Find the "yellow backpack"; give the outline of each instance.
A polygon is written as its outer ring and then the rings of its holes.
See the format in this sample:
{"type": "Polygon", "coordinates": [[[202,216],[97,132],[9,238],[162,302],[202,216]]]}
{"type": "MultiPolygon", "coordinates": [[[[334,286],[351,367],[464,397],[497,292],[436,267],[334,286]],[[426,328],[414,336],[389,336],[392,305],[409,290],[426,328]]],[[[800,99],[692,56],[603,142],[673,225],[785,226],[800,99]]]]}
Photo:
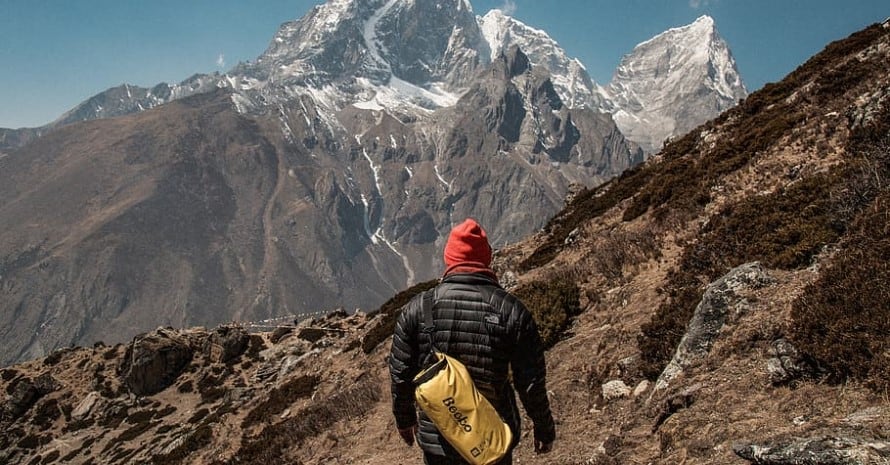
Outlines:
{"type": "Polygon", "coordinates": [[[424,327],[423,332],[429,339],[430,348],[435,362],[415,377],[415,398],[419,406],[435,424],[444,438],[472,465],[491,465],[501,459],[510,449],[513,438],[512,430],[501,418],[493,406],[476,388],[465,366],[458,360],[436,350],[433,344],[434,325],[432,311],[433,291],[427,291],[423,296],[424,327]]]}

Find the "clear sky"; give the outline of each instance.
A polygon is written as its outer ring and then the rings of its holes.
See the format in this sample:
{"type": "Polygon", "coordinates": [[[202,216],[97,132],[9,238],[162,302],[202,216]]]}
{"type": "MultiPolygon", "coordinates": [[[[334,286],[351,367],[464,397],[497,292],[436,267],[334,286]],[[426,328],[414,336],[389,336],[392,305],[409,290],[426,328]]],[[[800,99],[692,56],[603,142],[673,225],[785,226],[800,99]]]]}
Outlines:
{"type": "MultiPolygon", "coordinates": [[[[228,70],[239,61],[253,60],[263,52],[281,23],[301,17],[320,0],[45,0],[0,0],[0,128],[36,127],[48,123],[92,95],[124,83],[147,87],[163,82],[178,82],[193,74],[228,70]]],[[[570,56],[579,57],[597,83],[607,83],[621,58],[637,44],[672,27],[687,25],[703,14],[711,15],[733,52],[744,80],[750,91],[779,80],[829,43],[890,16],[890,3],[886,0],[470,0],[477,15],[501,7],[528,25],[545,30],[560,43],[570,56]]]]}

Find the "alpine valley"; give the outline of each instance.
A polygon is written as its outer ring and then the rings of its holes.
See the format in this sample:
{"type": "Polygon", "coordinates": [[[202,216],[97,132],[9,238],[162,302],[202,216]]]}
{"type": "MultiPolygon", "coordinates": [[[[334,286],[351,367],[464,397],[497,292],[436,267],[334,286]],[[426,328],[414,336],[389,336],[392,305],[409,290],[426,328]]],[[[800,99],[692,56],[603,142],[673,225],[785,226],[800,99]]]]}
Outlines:
{"type": "Polygon", "coordinates": [[[46,127],[0,131],[0,289],[0,365],[30,359],[67,345],[122,341],[159,326],[190,327],[286,318],[333,308],[374,308],[405,287],[440,275],[442,242],[453,222],[475,216],[489,231],[496,247],[505,246],[541,229],[577,189],[595,187],[639,164],[671,137],[679,136],[732,107],[747,94],[728,47],[709,16],[652,38],[625,56],[611,83],[602,87],[548,35],[495,10],[478,17],[467,0],[332,0],[281,26],[263,55],[224,74],[196,75],[176,85],[160,84],[150,89],[124,85],[93,96],[46,127]]]}

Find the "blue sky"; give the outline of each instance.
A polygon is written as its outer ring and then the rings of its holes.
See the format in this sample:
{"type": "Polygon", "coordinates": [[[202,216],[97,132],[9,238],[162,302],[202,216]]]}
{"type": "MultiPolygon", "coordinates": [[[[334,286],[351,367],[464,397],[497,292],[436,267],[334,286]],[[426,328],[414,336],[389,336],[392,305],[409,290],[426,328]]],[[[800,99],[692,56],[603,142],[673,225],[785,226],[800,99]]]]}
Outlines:
{"type": "MultiPolygon", "coordinates": [[[[178,82],[193,74],[228,70],[239,61],[252,60],[263,52],[280,24],[300,17],[321,0],[152,0],[0,0],[0,99],[0,128],[34,127],[47,123],[92,95],[122,83],[149,86],[162,82],[178,82]]],[[[750,91],[780,79],[830,42],[890,17],[890,4],[885,0],[470,0],[478,15],[494,7],[509,10],[521,21],[550,33],[570,55],[581,59],[596,82],[607,83],[622,56],[643,41],[667,29],[691,23],[702,14],[711,15],[734,54],[741,73],[750,91]]]]}

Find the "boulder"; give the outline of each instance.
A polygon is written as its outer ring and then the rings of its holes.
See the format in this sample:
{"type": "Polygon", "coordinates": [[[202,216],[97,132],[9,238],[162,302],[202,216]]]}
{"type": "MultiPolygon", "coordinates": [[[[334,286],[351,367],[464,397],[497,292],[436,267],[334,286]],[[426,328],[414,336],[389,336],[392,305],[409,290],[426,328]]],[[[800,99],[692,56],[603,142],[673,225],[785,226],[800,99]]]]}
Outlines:
{"type": "Polygon", "coordinates": [[[778,339],[772,343],[771,352],[772,357],[767,361],[767,368],[771,382],[775,385],[780,385],[789,383],[806,376],[814,375],[816,371],[811,363],[808,363],[795,347],[787,339],[778,339]]]}
{"type": "Polygon", "coordinates": [[[737,267],[715,282],[708,286],[689,323],[686,331],[671,361],[657,380],[654,391],[662,390],[686,368],[706,357],[718,336],[728,317],[732,314],[739,315],[747,306],[747,301],[738,293],[745,289],[757,289],[775,282],[757,261],[737,267]]]}
{"type": "Polygon", "coordinates": [[[82,420],[90,416],[98,402],[102,397],[98,392],[94,391],[88,394],[77,406],[71,413],[71,417],[75,420],[82,420]]]}
{"type": "Polygon", "coordinates": [[[170,386],[177,378],[192,359],[194,353],[187,340],[175,332],[165,329],[160,329],[150,334],[137,336],[128,347],[123,361],[120,370],[124,383],[132,393],[138,396],[152,395],[161,391],[170,386]]]}
{"type": "Polygon", "coordinates": [[[250,336],[246,330],[240,326],[221,326],[212,331],[204,347],[204,353],[209,357],[211,361],[219,363],[226,363],[242,355],[246,350],[249,344],[250,336]]]}
{"type": "Polygon", "coordinates": [[[35,379],[25,378],[18,380],[12,387],[7,400],[7,410],[11,413],[14,418],[18,418],[26,412],[41,398],[59,388],[57,381],[48,373],[43,373],[35,379]]]}
{"type": "Polygon", "coordinates": [[[632,396],[635,398],[640,396],[644,394],[649,388],[652,384],[647,380],[642,380],[636,387],[633,391],[632,396]]]}
{"type": "Polygon", "coordinates": [[[328,332],[324,328],[310,327],[304,327],[299,329],[298,335],[297,335],[300,339],[311,342],[316,342],[323,338],[328,332]]]}

